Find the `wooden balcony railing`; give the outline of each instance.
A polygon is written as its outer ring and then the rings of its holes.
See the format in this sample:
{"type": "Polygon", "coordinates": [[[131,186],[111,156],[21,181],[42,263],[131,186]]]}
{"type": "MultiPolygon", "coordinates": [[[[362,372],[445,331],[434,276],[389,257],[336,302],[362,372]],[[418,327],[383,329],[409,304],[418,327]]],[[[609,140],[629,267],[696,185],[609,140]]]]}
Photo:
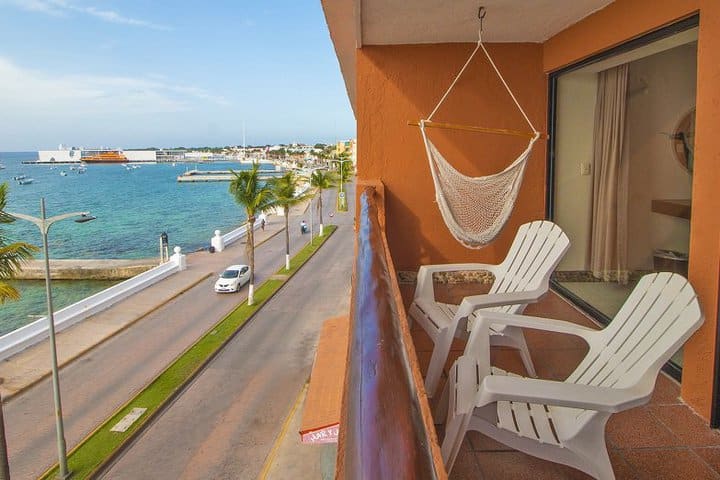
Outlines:
{"type": "Polygon", "coordinates": [[[382,184],[371,185],[359,183],[361,190],[358,207],[356,258],[353,276],[348,366],[346,374],[338,451],[337,479],[447,479],[445,473],[419,368],[402,303],[382,224],[384,217],[382,184]]]}

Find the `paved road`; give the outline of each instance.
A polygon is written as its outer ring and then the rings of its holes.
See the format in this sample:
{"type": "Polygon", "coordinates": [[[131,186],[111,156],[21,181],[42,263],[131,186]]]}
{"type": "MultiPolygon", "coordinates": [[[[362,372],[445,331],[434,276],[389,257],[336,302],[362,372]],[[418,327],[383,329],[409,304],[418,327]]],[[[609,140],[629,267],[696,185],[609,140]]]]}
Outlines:
{"type": "MultiPolygon", "coordinates": [[[[105,478],[142,480],[183,479],[255,479],[259,474],[285,419],[309,376],[321,324],[325,318],[348,313],[353,255],[353,214],[337,214],[334,222],[342,225],[322,249],[259,313],[188,388],[181,396],[107,473],[105,478]]],[[[288,472],[288,478],[304,478],[301,472],[288,472]]],[[[312,447],[300,446],[309,452],[312,447]]]]}
{"type": "MultiPolygon", "coordinates": [[[[214,277],[204,281],[62,369],[60,376],[68,451],[155,376],[173,359],[211,326],[247,297],[247,286],[237,295],[218,295],[211,291],[214,277]]],[[[51,382],[47,379],[10,400],[4,407],[12,479],[17,480],[35,478],[57,460],[51,382]]],[[[284,234],[279,234],[260,246],[256,254],[257,286],[284,263],[284,234]]],[[[292,251],[302,247],[298,226],[299,218],[290,217],[292,251]]],[[[244,259],[244,248],[238,248],[236,258],[227,258],[227,265],[244,259]]],[[[284,222],[283,217],[272,217],[272,222],[284,222]]],[[[328,204],[333,192],[327,192],[325,200],[328,204]]]]}

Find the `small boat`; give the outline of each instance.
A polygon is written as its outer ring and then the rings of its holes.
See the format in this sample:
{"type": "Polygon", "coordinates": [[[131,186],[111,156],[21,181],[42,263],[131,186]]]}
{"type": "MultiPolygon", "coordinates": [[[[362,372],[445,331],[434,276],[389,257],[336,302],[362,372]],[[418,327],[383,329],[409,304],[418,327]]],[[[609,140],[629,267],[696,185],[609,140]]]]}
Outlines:
{"type": "Polygon", "coordinates": [[[6,167],[2,164],[0,164],[0,170],[6,169],[4,168],[6,167]]]}
{"type": "Polygon", "coordinates": [[[62,176],[67,176],[67,173],[65,171],[61,171],[60,174],[62,176]]]}
{"type": "Polygon", "coordinates": [[[77,173],[79,174],[83,174],[86,173],[87,169],[83,167],[81,167],[77,169],[77,173]]]}
{"type": "Polygon", "coordinates": [[[33,179],[25,176],[24,175],[22,179],[18,179],[17,181],[19,185],[25,185],[33,183],[33,179]]]}
{"type": "Polygon", "coordinates": [[[22,174],[13,177],[14,180],[19,181],[27,178],[27,176],[22,174]]]}

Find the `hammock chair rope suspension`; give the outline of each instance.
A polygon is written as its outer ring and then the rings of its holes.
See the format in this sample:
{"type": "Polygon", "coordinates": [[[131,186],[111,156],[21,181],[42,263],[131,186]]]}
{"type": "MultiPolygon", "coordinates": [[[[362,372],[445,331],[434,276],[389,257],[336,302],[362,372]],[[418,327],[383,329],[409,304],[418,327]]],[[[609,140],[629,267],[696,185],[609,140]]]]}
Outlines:
{"type": "MultiPolygon", "coordinates": [[[[489,54],[482,41],[482,27],[479,33],[476,47],[438,103],[427,118],[412,124],[419,125],[426,150],[435,189],[436,200],[444,220],[453,236],[467,248],[481,248],[493,241],[502,229],[511,213],[518,194],[527,161],[533,146],[540,135],[521,106],[489,54]],[[517,107],[532,130],[532,133],[512,130],[477,127],[431,121],[433,117],[450,93],[476,54],[481,48],[517,107]],[[456,170],[443,156],[427,136],[426,127],[445,128],[485,133],[494,133],[520,136],[530,138],[527,147],[512,163],[499,173],[480,177],[469,177],[456,170]]],[[[484,15],[484,9],[480,9],[481,22],[484,15]]]]}

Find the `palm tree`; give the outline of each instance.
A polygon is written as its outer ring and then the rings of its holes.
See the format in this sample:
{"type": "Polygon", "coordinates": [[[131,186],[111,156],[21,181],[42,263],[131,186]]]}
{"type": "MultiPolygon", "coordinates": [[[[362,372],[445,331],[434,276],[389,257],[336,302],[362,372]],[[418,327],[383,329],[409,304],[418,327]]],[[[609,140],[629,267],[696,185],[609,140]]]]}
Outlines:
{"type": "Polygon", "coordinates": [[[323,227],[322,204],[322,192],[325,190],[336,187],[336,177],[332,172],[320,170],[315,170],[310,177],[311,186],[317,189],[319,193],[318,207],[319,211],[320,235],[323,235],[323,227]]]}
{"type": "MultiPolygon", "coordinates": [[[[32,257],[33,253],[39,249],[35,246],[22,242],[9,243],[0,229],[0,305],[9,300],[16,300],[20,298],[19,292],[7,282],[14,277],[21,268],[23,263],[32,257]]],[[[5,212],[6,200],[8,189],[8,184],[4,183],[0,185],[0,224],[8,224],[14,222],[15,218],[5,212]]]]}
{"type": "Polygon", "coordinates": [[[256,213],[263,211],[274,204],[274,196],[270,186],[259,178],[259,165],[254,163],[250,170],[244,170],[239,172],[231,171],[234,177],[231,181],[229,189],[236,202],[244,208],[247,216],[247,245],[250,268],[250,276],[248,298],[248,305],[254,305],[254,279],[255,275],[254,248],[254,232],[253,228],[256,218],[256,213]]]}
{"type": "Polygon", "coordinates": [[[296,193],[300,187],[303,179],[293,171],[289,171],[281,177],[275,179],[271,182],[271,186],[275,200],[275,204],[282,207],[284,211],[285,220],[286,242],[286,270],[290,270],[290,253],[289,230],[289,208],[304,201],[310,196],[309,192],[298,194],[296,193]]]}

